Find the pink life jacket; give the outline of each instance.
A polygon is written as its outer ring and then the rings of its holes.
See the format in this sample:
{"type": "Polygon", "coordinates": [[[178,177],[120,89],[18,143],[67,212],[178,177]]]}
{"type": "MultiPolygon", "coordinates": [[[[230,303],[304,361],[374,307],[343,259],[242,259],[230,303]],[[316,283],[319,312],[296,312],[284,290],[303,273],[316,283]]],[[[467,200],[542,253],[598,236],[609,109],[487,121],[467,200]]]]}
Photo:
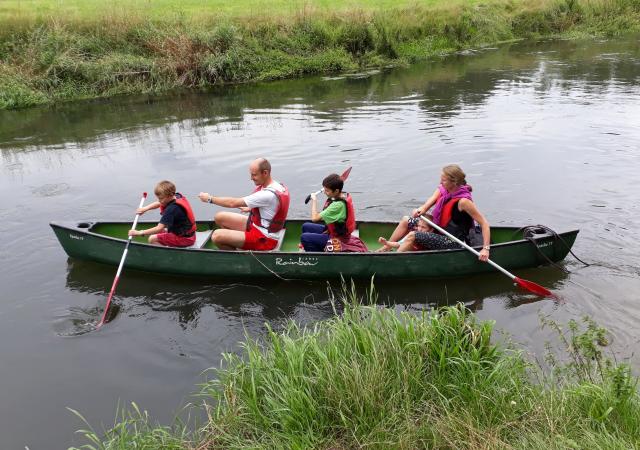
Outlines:
{"type": "Polygon", "coordinates": [[[328,231],[331,238],[349,236],[355,230],[356,226],[355,212],[351,195],[348,193],[343,193],[346,198],[328,199],[327,200],[324,205],[323,210],[327,208],[332,202],[339,201],[344,202],[346,206],[346,218],[344,222],[340,222],[327,224],[328,231]]]}
{"type": "MultiPolygon", "coordinates": [[[[276,197],[278,201],[278,207],[274,216],[269,222],[267,229],[268,233],[274,233],[280,231],[284,226],[288,212],[290,201],[290,195],[287,187],[283,184],[280,184],[284,187],[284,192],[268,187],[264,188],[264,189],[273,193],[276,197]]],[[[247,231],[249,230],[252,224],[262,228],[262,223],[259,208],[251,208],[247,223],[247,231]]],[[[263,189],[263,186],[257,186],[253,193],[257,192],[263,189]]]]}
{"type": "MultiPolygon", "coordinates": [[[[176,193],[176,198],[175,203],[178,205],[184,210],[191,225],[189,229],[181,234],[175,233],[181,236],[187,237],[191,237],[195,232],[197,228],[196,223],[195,216],[189,203],[187,199],[181,193],[176,193]]],[[[165,207],[161,205],[160,208],[161,215],[164,211],[165,207]]]]}

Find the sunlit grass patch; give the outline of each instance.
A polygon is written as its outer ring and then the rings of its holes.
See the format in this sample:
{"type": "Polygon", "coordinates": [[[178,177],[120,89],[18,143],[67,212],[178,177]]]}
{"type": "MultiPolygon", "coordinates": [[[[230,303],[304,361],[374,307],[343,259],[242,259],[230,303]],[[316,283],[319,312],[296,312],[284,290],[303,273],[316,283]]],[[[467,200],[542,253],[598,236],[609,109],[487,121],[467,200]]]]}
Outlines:
{"type": "Polygon", "coordinates": [[[571,36],[602,33],[613,35],[640,28],[640,4],[633,0],[538,0],[534,2],[503,0],[474,1],[414,0],[389,1],[357,0],[347,3],[327,0],[286,2],[273,0],[219,1],[149,1],[143,0],[106,2],[70,0],[64,2],[52,1],[3,0],[0,5],[0,63],[3,73],[20,74],[19,82],[4,81],[0,108],[15,108],[74,99],[103,97],[124,93],[157,93],[179,88],[200,88],[217,84],[267,80],[411,63],[438,54],[526,37],[571,36]]]}

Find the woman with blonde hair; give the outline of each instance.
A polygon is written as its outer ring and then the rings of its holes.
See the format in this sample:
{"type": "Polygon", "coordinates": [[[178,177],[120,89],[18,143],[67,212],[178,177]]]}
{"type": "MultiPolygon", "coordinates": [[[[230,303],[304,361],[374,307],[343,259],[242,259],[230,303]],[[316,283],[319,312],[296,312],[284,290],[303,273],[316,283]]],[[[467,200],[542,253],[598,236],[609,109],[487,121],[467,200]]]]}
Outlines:
{"type": "Polygon", "coordinates": [[[425,214],[432,207],[433,222],[438,225],[457,238],[465,242],[469,242],[469,232],[474,225],[474,220],[481,228],[482,232],[483,246],[479,257],[480,261],[488,261],[490,248],[490,227],[488,222],[475,205],[472,198],[472,188],[466,183],[466,173],[457,165],[453,164],[443,167],[440,178],[440,185],[421,207],[413,210],[411,216],[403,217],[389,239],[380,238],[380,242],[384,244],[378,251],[389,251],[393,248],[385,242],[396,242],[404,237],[407,244],[400,247],[398,251],[411,247],[427,250],[433,250],[453,248],[461,248],[458,244],[446,236],[434,231],[428,232],[417,230],[418,221],[423,220],[419,217],[425,214]]]}

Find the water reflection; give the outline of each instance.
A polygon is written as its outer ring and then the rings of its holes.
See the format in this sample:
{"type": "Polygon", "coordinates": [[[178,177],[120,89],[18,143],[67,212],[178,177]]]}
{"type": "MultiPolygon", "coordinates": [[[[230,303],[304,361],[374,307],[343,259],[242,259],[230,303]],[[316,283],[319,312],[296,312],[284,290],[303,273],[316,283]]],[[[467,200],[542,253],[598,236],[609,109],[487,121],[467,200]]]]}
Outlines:
{"type": "MultiPolygon", "coordinates": [[[[373,116],[394,110],[394,106],[415,103],[424,113],[425,130],[434,132],[447,126],[447,120],[486,103],[488,98],[508,87],[516,89],[521,85],[532,84],[542,101],[552,89],[569,98],[579,96],[582,101],[600,97],[612,89],[635,89],[639,80],[640,50],[618,41],[540,41],[513,44],[487,49],[481,54],[462,54],[413,66],[402,70],[385,70],[376,76],[346,77],[321,77],[239,86],[228,86],[212,89],[212,95],[180,93],[170,97],[135,97],[114,101],[100,100],[61,105],[54,108],[34,108],[18,112],[0,110],[0,148],[5,159],[7,150],[15,151],[32,149],[38,146],[59,146],[62,150],[68,142],[92,152],[113,138],[113,132],[123,139],[136,142],[147,133],[158,132],[168,136],[175,132],[172,123],[190,131],[195,138],[205,138],[208,133],[227,130],[226,123],[237,129],[246,126],[246,115],[272,116],[277,121],[287,116],[287,111],[304,121],[305,114],[315,121],[313,126],[336,130],[352,117],[373,116]]],[[[5,161],[18,169],[15,162],[5,161]]]]}
{"type": "MultiPolygon", "coordinates": [[[[79,425],[60,413],[68,405],[89,415],[93,424],[112,420],[115,399],[133,400],[159,414],[163,424],[193,389],[202,370],[220,364],[220,352],[235,351],[245,336],[263,337],[265,321],[278,330],[289,319],[305,324],[333,316],[327,284],[269,280],[189,279],[125,271],[116,292],[112,323],[95,333],[116,268],[67,259],[46,223],[60,219],[130,220],[141,193],[163,177],[174,180],[187,195],[206,190],[232,195],[248,194],[247,162],[259,155],[271,157],[278,177],[292,189],[291,218],[308,217],[309,211],[303,200],[327,173],[354,166],[347,187],[356,196],[359,220],[395,220],[426,200],[444,163],[459,162],[466,171],[477,201],[492,225],[546,224],[559,231],[582,228],[573,251],[592,265],[584,267],[570,258],[562,265],[572,271],[568,275],[551,266],[516,273],[561,295],[561,302],[534,297],[513,287],[509,279],[498,273],[462,279],[375,281],[379,302],[413,311],[461,301],[484,319],[495,320],[530,351],[542,355],[547,334],[539,329],[538,310],[561,322],[587,314],[612,331],[622,360],[638,346],[640,250],[634,231],[640,227],[637,198],[639,151],[640,48],[637,36],[614,41],[519,43],[441,58],[408,68],[364,74],[227,87],[200,94],[179,93],[169,98],[140,97],[82,102],[55,107],[0,112],[0,191],[6,193],[1,211],[4,242],[0,251],[6,270],[0,272],[2,287],[0,353],[3,402],[23,406],[0,413],[1,448],[67,447],[79,425]],[[37,436],[32,433],[34,420],[39,424],[37,436]]],[[[199,202],[193,205],[198,217],[210,218],[214,210],[199,202]]],[[[357,292],[363,296],[370,283],[366,279],[357,283],[357,292]]],[[[339,281],[330,286],[339,293],[339,281]]]]}
{"type": "MultiPolygon", "coordinates": [[[[314,309],[314,321],[331,317],[334,313],[329,300],[335,296],[340,297],[345,286],[350,289],[350,282],[343,284],[339,279],[326,282],[288,281],[265,279],[255,281],[223,279],[218,280],[177,277],[125,270],[112,302],[118,309],[110,312],[109,320],[115,319],[119,313],[134,317],[153,316],[155,312],[172,312],[183,329],[196,328],[203,308],[215,308],[218,315],[229,318],[254,317],[258,322],[281,323],[296,318],[301,304],[314,309]]],[[[461,301],[474,311],[482,310],[484,301],[501,301],[505,308],[514,308],[524,304],[548,300],[514,287],[509,279],[499,274],[489,274],[461,279],[417,280],[373,280],[378,304],[401,305],[417,310],[455,304],[461,301]]],[[[82,293],[86,299],[92,299],[94,306],[75,306],[69,309],[67,317],[60,317],[57,332],[73,334],[89,329],[88,323],[97,323],[113,280],[113,267],[68,258],[66,286],[70,291],[82,293]],[[59,330],[72,328],[75,332],[59,330]],[[68,322],[68,328],[61,322],[68,322]]],[[[568,275],[556,268],[540,268],[522,273],[522,277],[530,276],[541,279],[549,289],[559,288],[568,275]]],[[[354,290],[359,298],[368,299],[372,282],[357,279],[354,290]]]]}

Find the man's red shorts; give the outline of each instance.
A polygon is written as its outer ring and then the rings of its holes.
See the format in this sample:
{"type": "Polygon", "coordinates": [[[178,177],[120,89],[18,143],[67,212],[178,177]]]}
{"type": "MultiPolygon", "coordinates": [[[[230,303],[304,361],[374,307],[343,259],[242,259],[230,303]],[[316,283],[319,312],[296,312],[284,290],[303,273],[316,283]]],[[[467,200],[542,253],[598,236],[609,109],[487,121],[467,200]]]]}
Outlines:
{"type": "Polygon", "coordinates": [[[273,250],[277,245],[278,241],[264,236],[256,227],[252,225],[249,231],[245,231],[245,241],[242,250],[249,250],[266,251],[273,250]]]}
{"type": "Polygon", "coordinates": [[[194,244],[196,240],[195,233],[190,237],[179,236],[173,233],[168,232],[164,231],[156,235],[159,243],[165,246],[174,247],[188,247],[194,244]]]}

